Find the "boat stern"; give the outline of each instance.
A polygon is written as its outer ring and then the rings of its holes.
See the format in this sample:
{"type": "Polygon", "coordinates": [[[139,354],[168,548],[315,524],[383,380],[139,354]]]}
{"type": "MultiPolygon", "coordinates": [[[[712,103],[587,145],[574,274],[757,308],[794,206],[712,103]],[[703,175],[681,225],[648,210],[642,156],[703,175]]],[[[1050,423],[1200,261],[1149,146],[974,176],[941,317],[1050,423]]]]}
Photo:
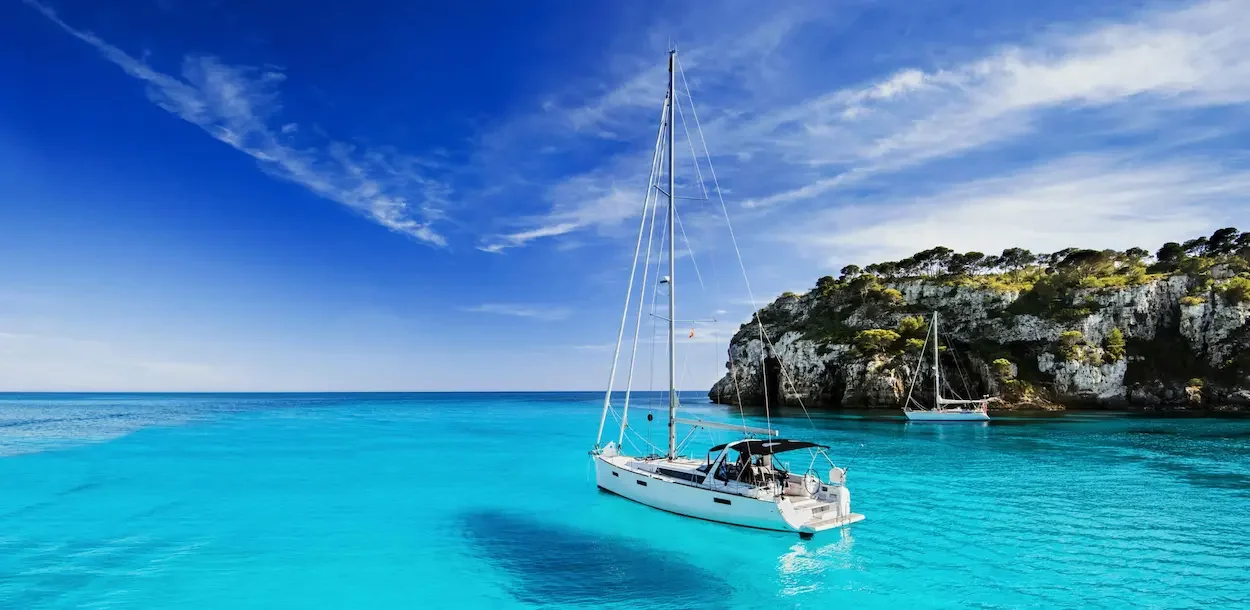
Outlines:
{"type": "Polygon", "coordinates": [[[778,501],[779,507],[784,518],[805,540],[818,532],[845,526],[863,520],[865,515],[850,512],[850,489],[841,485],[833,485],[821,491],[816,498],[809,498],[798,500],[787,498],[778,501]]]}
{"type": "Polygon", "coordinates": [[[849,525],[861,521],[866,517],[862,514],[855,513],[851,513],[844,516],[833,518],[819,519],[803,524],[798,530],[801,538],[805,539],[809,539],[816,533],[849,525]]]}

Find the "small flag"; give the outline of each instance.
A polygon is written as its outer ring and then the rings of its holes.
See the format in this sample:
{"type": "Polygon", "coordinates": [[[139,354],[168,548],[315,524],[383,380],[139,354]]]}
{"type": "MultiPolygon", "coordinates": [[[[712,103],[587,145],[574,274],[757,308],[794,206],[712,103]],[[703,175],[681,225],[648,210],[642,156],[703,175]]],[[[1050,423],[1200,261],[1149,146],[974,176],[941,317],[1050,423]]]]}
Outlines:
{"type": "Polygon", "coordinates": [[[692,329],[690,332],[689,337],[687,338],[693,339],[695,335],[695,331],[692,329]]]}

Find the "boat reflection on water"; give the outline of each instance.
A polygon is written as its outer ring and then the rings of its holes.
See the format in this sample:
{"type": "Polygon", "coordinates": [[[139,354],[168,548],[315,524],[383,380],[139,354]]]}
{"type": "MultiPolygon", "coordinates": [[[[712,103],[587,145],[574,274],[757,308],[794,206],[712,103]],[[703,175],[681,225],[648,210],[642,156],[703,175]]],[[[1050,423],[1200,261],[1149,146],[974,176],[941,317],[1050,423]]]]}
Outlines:
{"type": "Polygon", "coordinates": [[[917,422],[907,421],[904,425],[904,434],[920,438],[929,437],[939,440],[955,440],[968,439],[985,440],[989,435],[990,421],[972,422],[959,422],[959,425],[934,424],[933,422],[917,422]]]}
{"type": "Polygon", "coordinates": [[[787,552],[779,557],[777,563],[777,571],[782,595],[789,596],[804,594],[818,589],[829,580],[827,572],[832,571],[852,569],[854,562],[852,551],[854,541],[851,528],[839,528],[837,534],[798,542],[792,545],[787,552]]]}

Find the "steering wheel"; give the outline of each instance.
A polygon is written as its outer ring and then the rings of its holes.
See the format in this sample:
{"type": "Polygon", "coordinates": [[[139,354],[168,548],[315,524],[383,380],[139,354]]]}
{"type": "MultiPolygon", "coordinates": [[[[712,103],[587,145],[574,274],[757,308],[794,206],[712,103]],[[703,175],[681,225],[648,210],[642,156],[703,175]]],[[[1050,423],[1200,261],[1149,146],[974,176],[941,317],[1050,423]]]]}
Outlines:
{"type": "Polygon", "coordinates": [[[804,489],[808,492],[809,495],[814,497],[820,490],[822,483],[820,479],[813,473],[809,471],[804,475],[803,480],[804,489]]]}

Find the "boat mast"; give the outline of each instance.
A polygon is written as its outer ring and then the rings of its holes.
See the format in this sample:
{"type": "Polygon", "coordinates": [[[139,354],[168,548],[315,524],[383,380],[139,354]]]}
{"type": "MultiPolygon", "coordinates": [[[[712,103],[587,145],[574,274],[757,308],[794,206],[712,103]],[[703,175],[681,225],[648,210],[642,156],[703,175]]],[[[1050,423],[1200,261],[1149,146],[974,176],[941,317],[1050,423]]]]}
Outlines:
{"type": "Polygon", "coordinates": [[[668,434],[668,459],[674,459],[676,452],[676,419],[677,397],[675,367],[675,206],[674,176],[675,90],[675,50],[670,50],[669,67],[669,94],[667,142],[668,146],[668,197],[669,291],[668,327],[669,367],[669,411],[668,434]]]}
{"type": "Polygon", "coordinates": [[[932,324],[934,336],[934,386],[935,388],[934,401],[935,408],[939,408],[941,399],[940,396],[940,367],[938,343],[938,314],[935,310],[933,314],[932,324]]]}

